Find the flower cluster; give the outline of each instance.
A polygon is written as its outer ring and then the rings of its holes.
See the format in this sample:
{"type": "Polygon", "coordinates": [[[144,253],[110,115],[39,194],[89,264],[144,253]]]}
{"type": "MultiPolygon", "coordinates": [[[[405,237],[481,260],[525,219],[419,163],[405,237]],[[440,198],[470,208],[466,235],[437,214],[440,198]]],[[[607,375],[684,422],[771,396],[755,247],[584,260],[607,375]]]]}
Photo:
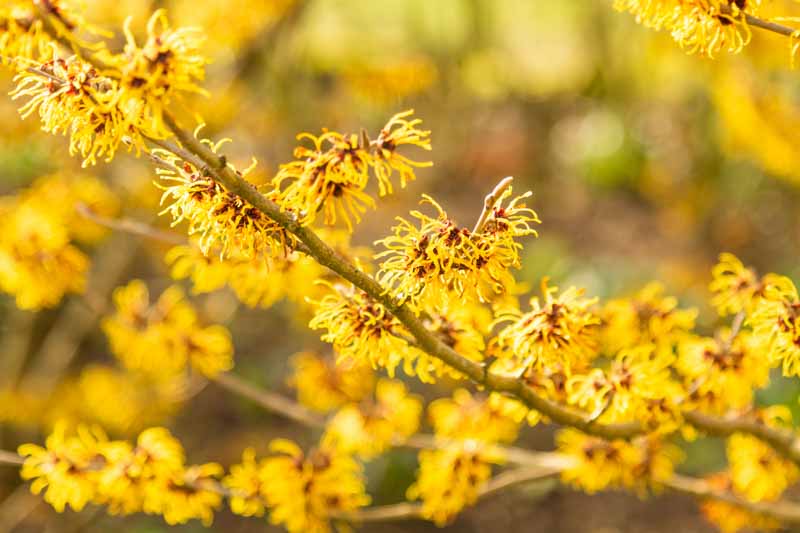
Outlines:
{"type": "MultiPolygon", "coordinates": [[[[193,163],[165,150],[152,150],[154,156],[163,162],[157,171],[163,184],[162,204],[169,203],[162,213],[170,213],[174,226],[185,220],[189,223],[188,234],[198,234],[198,245],[206,256],[215,251],[219,253],[221,258],[235,257],[252,258],[282,255],[295,242],[277,223],[245,200],[227,190],[208,175],[207,169],[196,167],[193,163]]],[[[202,142],[216,153],[227,140],[215,143],[203,138],[202,142]]],[[[229,163],[230,168],[243,178],[254,168],[254,164],[240,173],[229,163]]]]}
{"type": "Polygon", "coordinates": [[[373,391],[376,378],[370,365],[363,361],[352,360],[336,363],[332,357],[325,357],[309,352],[299,352],[291,358],[293,373],[289,381],[296,390],[299,401],[304,405],[318,412],[327,413],[351,403],[357,403],[367,398],[373,391]]]}
{"type": "Polygon", "coordinates": [[[450,375],[459,374],[410,344],[407,339],[411,337],[400,321],[388,312],[383,305],[375,301],[363,292],[339,285],[335,286],[328,284],[330,293],[314,303],[316,310],[315,315],[309,323],[309,328],[327,330],[321,337],[322,341],[330,342],[338,356],[338,361],[369,362],[373,368],[385,368],[390,376],[394,377],[396,368],[402,363],[404,372],[412,376],[417,375],[422,382],[433,382],[437,376],[444,372],[450,375]]]}
{"type": "Polygon", "coordinates": [[[537,233],[530,226],[540,222],[536,214],[522,202],[530,193],[519,196],[504,204],[512,193],[510,186],[495,201],[486,222],[474,231],[459,226],[449,218],[440,205],[426,194],[422,202],[432,205],[438,212],[434,218],[416,210],[410,214],[419,221],[418,225],[402,218],[398,218],[399,224],[392,229],[394,234],[379,241],[387,249],[375,257],[384,258],[378,274],[378,280],[398,298],[416,305],[427,302],[431,305],[441,305],[444,296],[453,291],[459,295],[475,296],[482,301],[491,300],[495,295],[505,293],[515,284],[510,269],[520,267],[519,253],[522,247],[515,239],[537,233]]]}
{"type": "Polygon", "coordinates": [[[377,456],[394,444],[401,443],[418,430],[422,403],[418,397],[410,395],[402,382],[395,380],[380,379],[376,385],[373,397],[368,397],[357,403],[351,403],[340,408],[328,423],[323,438],[323,443],[349,453],[354,453],[366,459],[377,456]]]}
{"type": "Polygon", "coordinates": [[[77,29],[97,33],[76,11],[74,2],[67,0],[8,0],[0,9],[0,64],[13,63],[22,68],[27,67],[29,62],[38,60],[47,55],[56,38],[60,37],[72,39],[72,33],[77,29]],[[43,20],[43,16],[48,17],[49,29],[43,20]]]}
{"type": "Polygon", "coordinates": [[[583,297],[583,291],[572,287],[560,294],[557,287],[549,287],[546,279],[542,281],[542,299],[533,296],[530,301],[531,310],[526,313],[513,309],[498,317],[498,323],[511,321],[502,328],[491,342],[491,353],[503,362],[503,370],[521,373],[528,369],[556,368],[559,364],[569,369],[584,369],[597,356],[600,319],[594,307],[598,299],[583,297]]]}
{"type": "Polygon", "coordinates": [[[0,202],[2,217],[0,224],[0,289],[15,295],[18,308],[33,310],[56,306],[67,292],[79,293],[83,291],[89,260],[83,252],[73,244],[73,239],[89,244],[103,236],[102,229],[79,216],[76,210],[77,204],[82,204],[101,213],[111,214],[117,210],[117,199],[105,185],[97,179],[83,176],[68,178],[60,174],[39,178],[28,188],[13,196],[4,197],[0,202]]]}
{"type": "Polygon", "coordinates": [[[564,429],[557,434],[557,442],[559,451],[573,458],[575,462],[573,466],[564,470],[562,474],[562,480],[587,492],[592,493],[609,488],[617,488],[624,487],[636,490],[641,495],[645,495],[650,490],[658,490],[661,482],[669,479],[673,474],[674,466],[683,459],[682,453],[678,447],[652,435],[638,438],[632,441],[618,440],[610,441],[588,435],[574,429],[564,429]]]}
{"type": "Polygon", "coordinates": [[[749,43],[751,35],[745,15],[756,15],[762,0],[614,0],[614,7],[621,11],[627,11],[636,16],[637,22],[656,30],[664,29],[670,32],[674,40],[689,53],[697,53],[711,57],[723,51],[738,53],[749,43]]]}
{"type": "Polygon", "coordinates": [[[122,54],[99,54],[100,59],[109,69],[109,76],[119,81],[121,107],[134,118],[131,126],[149,137],[164,138],[172,135],[164,120],[165,111],[175,97],[185,93],[205,93],[196,83],[204,78],[206,61],[200,51],[205,38],[199,28],[170,28],[164,8],[153,13],[147,24],[147,39],[141,47],[137,45],[131,26],[132,18],[127,19],[123,30],[127,41],[122,54]]]}
{"type": "Polygon", "coordinates": [[[745,322],[753,328],[752,341],[755,349],[766,356],[774,364],[781,364],[784,376],[800,375],[800,297],[794,284],[788,277],[769,275],[765,277],[764,297],[757,297],[752,311],[748,316],[745,322]]]}
{"type": "Polygon", "coordinates": [[[184,371],[188,366],[209,377],[231,369],[233,365],[233,349],[230,333],[222,325],[202,326],[193,307],[186,299],[181,287],[173,286],[164,291],[155,302],[151,304],[148,289],[142,281],[134,280],[127,285],[116,289],[113,296],[115,313],[103,320],[102,326],[109,340],[111,351],[127,368],[156,376],[170,377],[184,371]]]}
{"type": "MultiPolygon", "coordinates": [[[[204,77],[205,60],[198,50],[203,39],[197,30],[169,28],[163,9],[154,13],[148,24],[148,39],[142,48],[137,47],[128,22],[124,30],[129,41],[121,54],[111,53],[102,41],[94,48],[100,48],[91,59],[77,55],[64,57],[56,42],[44,32],[42,20],[22,14],[8,23],[10,30],[0,34],[9,50],[19,52],[22,59],[34,54],[36,60],[19,66],[13,98],[29,98],[20,111],[23,119],[36,112],[40,116],[43,131],[70,136],[70,154],[81,153],[85,166],[96,164],[98,157],[110,162],[122,143],[141,151],[146,138],[165,138],[172,135],[164,120],[165,107],[175,96],[185,93],[202,92],[195,83],[204,77]],[[25,20],[29,20],[29,30],[22,32],[18,31],[25,20]],[[49,54],[34,52],[35,48],[49,48],[49,54]]],[[[64,13],[55,2],[41,2],[52,15],[50,21],[57,21],[56,31],[72,41],[70,31],[75,26],[64,18],[64,13]]],[[[85,48],[76,42],[74,49],[85,48]]]]}
{"type": "MultiPolygon", "coordinates": [[[[260,481],[260,493],[270,510],[270,522],[283,525],[290,533],[308,532],[327,533],[332,531],[331,522],[337,523],[337,516],[367,505],[371,499],[366,495],[361,466],[349,455],[335,449],[321,447],[306,454],[293,442],[283,439],[276,439],[269,445],[273,454],[259,463],[257,474],[260,481]]],[[[251,463],[250,475],[256,473],[251,463]]]]}
{"type": "Polygon", "coordinates": [[[424,450],[419,453],[419,469],[416,482],[408,488],[407,495],[409,499],[422,499],[422,516],[441,526],[447,524],[466,506],[473,505],[491,475],[493,465],[504,463],[504,454],[494,445],[515,441],[518,430],[518,423],[506,414],[501,406],[485,397],[474,396],[464,389],[458,389],[451,399],[445,398],[434,401],[429,407],[429,416],[440,445],[436,450],[424,450]]]}
{"type": "Polygon", "coordinates": [[[140,434],[134,446],[127,442],[109,440],[102,431],[96,428],[78,427],[76,434],[68,434],[64,424],[59,424],[48,438],[44,448],[30,443],[20,446],[19,454],[26,457],[21,474],[24,480],[33,480],[31,491],[36,494],[44,492],[44,499],[60,512],[69,506],[77,512],[90,503],[105,505],[111,515],[125,515],[137,512],[161,515],[168,524],[181,524],[193,519],[199,519],[207,526],[212,523],[214,510],[221,506],[222,498],[215,481],[223,473],[221,465],[213,463],[189,466],[185,464],[184,452],[180,443],[164,428],[150,428],[140,434]]]}
{"type": "Polygon", "coordinates": [[[344,221],[348,229],[352,231],[352,219],[359,223],[367,207],[375,207],[374,201],[365,190],[369,182],[370,173],[374,174],[379,186],[379,194],[383,196],[392,192],[392,176],[396,171],[399,175],[402,188],[409,181],[415,179],[415,167],[431,166],[430,162],[416,162],[400,154],[398,150],[401,146],[411,145],[430,150],[430,132],[418,129],[421,120],[407,118],[414,113],[410,110],[398,114],[391,118],[375,140],[370,140],[366,133],[346,135],[332,131],[325,131],[320,137],[305,133],[298,136],[298,140],[309,139],[313,147],[299,146],[294,151],[295,161],[282,165],[273,181],[276,188],[280,191],[279,202],[284,207],[298,213],[303,224],[313,224],[318,212],[323,210],[325,224],[334,225],[338,218],[344,221]]]}

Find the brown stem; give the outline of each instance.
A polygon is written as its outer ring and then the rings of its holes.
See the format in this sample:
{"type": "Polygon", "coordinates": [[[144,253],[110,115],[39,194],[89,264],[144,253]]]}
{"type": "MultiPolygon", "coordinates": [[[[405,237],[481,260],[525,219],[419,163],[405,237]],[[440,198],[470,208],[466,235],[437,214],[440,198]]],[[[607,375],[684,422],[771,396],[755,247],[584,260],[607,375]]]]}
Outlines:
{"type": "Polygon", "coordinates": [[[92,211],[90,207],[80,202],[76,207],[77,212],[85,218],[99,225],[115,230],[136,235],[142,236],[168,244],[175,245],[186,244],[186,238],[176,233],[160,230],[141,222],[135,220],[124,218],[117,218],[115,219],[102,216],[92,211]]]}

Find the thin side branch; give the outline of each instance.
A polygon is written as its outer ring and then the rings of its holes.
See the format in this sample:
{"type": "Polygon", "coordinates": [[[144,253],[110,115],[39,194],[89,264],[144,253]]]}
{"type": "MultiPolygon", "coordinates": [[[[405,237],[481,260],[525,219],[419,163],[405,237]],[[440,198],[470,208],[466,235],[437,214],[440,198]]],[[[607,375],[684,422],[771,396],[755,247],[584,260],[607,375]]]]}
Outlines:
{"type": "Polygon", "coordinates": [[[24,463],[24,459],[17,454],[13,452],[2,450],[0,450],[0,464],[14,466],[20,466],[24,463]]]}
{"type": "Polygon", "coordinates": [[[493,207],[502,194],[512,185],[513,177],[509,176],[499,182],[491,192],[485,197],[482,211],[471,233],[481,233],[487,221],[492,212],[493,207]]]}
{"type": "Polygon", "coordinates": [[[102,216],[92,211],[90,207],[80,202],[76,207],[77,212],[85,218],[97,224],[108,228],[114,230],[141,236],[168,244],[175,245],[186,244],[186,238],[176,233],[160,230],[141,222],[126,218],[117,218],[115,219],[102,216]]]}
{"type": "Polygon", "coordinates": [[[218,385],[236,394],[251,400],[267,410],[312,428],[320,428],[325,426],[324,418],[286,397],[254,386],[242,380],[234,374],[228,373],[222,373],[211,379],[218,385]]]}

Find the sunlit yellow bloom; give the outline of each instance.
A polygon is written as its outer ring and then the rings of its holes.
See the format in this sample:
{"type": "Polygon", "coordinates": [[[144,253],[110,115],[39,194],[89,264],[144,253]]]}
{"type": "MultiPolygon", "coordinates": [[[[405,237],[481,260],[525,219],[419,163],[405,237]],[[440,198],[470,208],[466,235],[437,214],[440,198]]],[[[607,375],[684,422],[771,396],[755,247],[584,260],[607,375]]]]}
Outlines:
{"type": "Polygon", "coordinates": [[[235,464],[230,467],[230,474],[223,479],[224,486],[230,490],[231,494],[229,501],[231,511],[235,514],[243,516],[263,516],[265,509],[265,503],[262,493],[262,484],[260,472],[264,464],[264,460],[256,461],[255,452],[251,447],[243,451],[241,464],[235,464]]]}
{"type": "Polygon", "coordinates": [[[424,450],[419,453],[419,468],[416,481],[407,491],[408,499],[422,499],[422,516],[434,522],[439,526],[443,526],[452,520],[466,506],[474,504],[482,488],[490,477],[493,464],[502,464],[502,459],[492,453],[482,450],[481,445],[474,441],[467,441],[462,443],[452,444],[440,449],[424,450]]]}
{"type": "Polygon", "coordinates": [[[131,121],[135,114],[128,113],[119,106],[120,91],[117,81],[101,74],[95,67],[76,56],[60,59],[54,46],[52,59],[19,72],[15,78],[16,87],[11,93],[13,99],[25,97],[29,99],[20,109],[21,117],[26,118],[35,113],[39,114],[44,132],[69,136],[69,146],[70,154],[80,153],[84,159],[83,166],[94,165],[99,157],[111,162],[123,140],[138,150],[143,146],[143,139],[139,131],[133,127],[131,121]]]}
{"type": "Polygon", "coordinates": [[[15,296],[17,306],[22,309],[36,310],[56,306],[67,293],[80,293],[84,289],[86,272],[89,266],[89,260],[81,251],[69,242],[69,235],[62,219],[58,216],[58,212],[39,202],[30,201],[26,199],[6,198],[0,205],[0,289],[15,296]]]}
{"type": "Polygon", "coordinates": [[[489,443],[511,443],[516,439],[519,429],[518,421],[511,417],[500,401],[489,401],[488,397],[481,395],[473,395],[465,389],[457,389],[453,394],[452,398],[443,398],[433,401],[428,407],[428,414],[437,437],[442,437],[445,441],[456,440],[471,440],[489,443]]]}
{"type": "Polygon", "coordinates": [[[800,301],[795,284],[788,278],[769,274],[765,279],[764,297],[759,299],[752,312],[745,322],[753,328],[753,346],[755,350],[775,364],[782,364],[783,375],[787,376],[800,375],[800,301]]]}
{"type": "Polygon", "coordinates": [[[679,448],[662,441],[656,436],[639,437],[632,441],[618,440],[609,441],[585,434],[577,430],[570,428],[559,431],[556,436],[559,451],[575,459],[575,465],[562,471],[562,480],[591,494],[604,489],[625,487],[633,489],[643,496],[650,490],[660,490],[660,482],[668,479],[672,476],[675,464],[681,461],[683,456],[679,448]]]}
{"type": "Polygon", "coordinates": [[[222,496],[217,488],[212,485],[223,473],[222,467],[214,462],[200,465],[190,466],[186,470],[170,476],[158,477],[147,484],[144,489],[145,498],[143,508],[146,513],[161,514],[168,525],[186,524],[189,520],[198,519],[207,527],[212,524],[215,510],[220,508],[222,504],[222,496]]]}
{"type": "Polygon", "coordinates": [[[57,218],[65,226],[70,237],[83,243],[95,243],[107,234],[107,229],[89,220],[78,212],[79,206],[103,217],[112,217],[119,211],[120,201],[104,182],[90,175],[79,175],[58,173],[38,178],[22,195],[22,201],[37,207],[48,212],[50,216],[57,218]]]}
{"type": "Polygon", "coordinates": [[[355,510],[370,503],[370,499],[365,490],[361,466],[348,455],[336,450],[324,448],[313,451],[306,455],[294,442],[282,439],[272,440],[270,447],[274,454],[264,460],[261,470],[262,492],[270,511],[270,523],[283,525],[290,533],[331,533],[332,515],[355,510]]]}
{"type": "Polygon", "coordinates": [[[376,386],[374,397],[346,405],[337,412],[327,425],[323,443],[341,449],[347,453],[356,453],[367,460],[381,453],[391,445],[401,443],[418,430],[420,416],[422,409],[422,401],[416,395],[410,395],[402,382],[396,380],[380,379],[376,386]]]}
{"type": "MultiPolygon", "coordinates": [[[[170,152],[154,149],[153,154],[167,163],[156,170],[163,184],[162,203],[170,204],[161,212],[172,215],[174,225],[187,221],[189,235],[198,234],[200,248],[206,256],[213,251],[217,251],[222,259],[235,253],[247,258],[283,254],[294,242],[278,224],[245,200],[225,189],[203,171],[170,152]]],[[[225,141],[216,143],[203,139],[204,143],[215,153],[225,141]]],[[[239,173],[244,179],[254,166],[239,173]]],[[[239,172],[229,163],[229,168],[239,172]]]]}
{"type": "Polygon", "coordinates": [[[637,22],[656,30],[665,30],[670,32],[674,40],[689,53],[697,53],[711,57],[722,51],[738,53],[750,42],[750,30],[745,20],[745,14],[756,15],[762,0],[614,0],[614,7],[621,11],[628,11],[636,16],[637,22]]]}
{"type": "Polygon", "coordinates": [[[279,197],[281,205],[300,214],[300,220],[304,225],[313,223],[319,211],[323,211],[325,224],[334,225],[338,218],[344,221],[348,229],[352,230],[352,218],[358,223],[368,207],[375,207],[374,200],[365,191],[372,167],[378,183],[381,196],[392,192],[391,175],[395,170],[399,172],[402,187],[410,180],[415,178],[414,167],[428,166],[432,163],[419,163],[399,154],[396,149],[404,145],[415,145],[430,151],[429,132],[420,130],[416,127],[421,123],[420,119],[406,120],[413,110],[394,115],[375,141],[371,141],[366,133],[345,135],[334,131],[326,131],[318,137],[307,133],[298,136],[298,140],[309,139],[313,147],[299,146],[294,151],[295,161],[282,165],[274,180],[275,187],[282,190],[279,197]]]}
{"type": "Polygon", "coordinates": [[[320,412],[325,413],[335,410],[351,402],[359,402],[372,393],[375,385],[375,375],[370,365],[364,361],[350,360],[335,363],[332,358],[322,356],[309,352],[300,352],[291,357],[293,373],[288,382],[297,390],[298,398],[303,405],[320,412]]]}
{"type": "Polygon", "coordinates": [[[734,488],[741,494],[750,501],[775,500],[779,498],[786,488],[800,477],[800,472],[795,464],[790,460],[786,458],[766,443],[754,436],[737,433],[728,438],[726,450],[728,459],[731,478],[734,488]]]}
{"type": "Polygon", "coordinates": [[[293,251],[278,257],[266,257],[262,256],[246,257],[232,249],[224,260],[212,251],[206,255],[197,245],[182,245],[171,248],[164,260],[172,266],[171,274],[174,279],[190,279],[193,285],[192,293],[199,294],[215,291],[227,286],[231,288],[241,302],[250,307],[268,308],[284,298],[307,310],[307,299],[321,296],[324,289],[312,281],[319,279],[324,279],[330,274],[311,257],[293,251]]]}
{"type": "Polygon", "coordinates": [[[204,79],[206,60],[199,51],[205,39],[199,28],[170,28],[165,9],[158,9],[150,18],[147,25],[147,39],[142,47],[137,44],[131,28],[132,18],[126,20],[124,28],[126,43],[122,54],[101,53],[98,57],[111,68],[109,75],[119,80],[121,91],[121,107],[134,116],[131,123],[149,137],[169,137],[171,133],[164,123],[164,112],[174,98],[182,93],[204,93],[196,83],[204,79]]]}
{"type": "Polygon", "coordinates": [[[422,382],[433,382],[442,366],[435,363],[430,356],[410,345],[406,339],[410,336],[397,318],[390,314],[383,305],[376,302],[363,292],[340,286],[329,285],[331,291],[319,301],[314,302],[316,309],[315,315],[309,323],[309,328],[326,330],[321,337],[323,341],[331,343],[338,356],[337,361],[367,361],[375,368],[381,367],[386,369],[390,377],[394,377],[395,370],[402,362],[405,373],[412,376],[417,375],[422,382]]]}
{"type": "MultiPolygon", "coordinates": [[[[709,498],[703,501],[700,506],[702,513],[706,519],[720,529],[724,533],[736,533],[741,530],[745,529],[757,531],[770,531],[780,529],[782,524],[774,519],[766,516],[754,514],[738,506],[730,504],[718,499],[709,498]]],[[[716,490],[723,492],[734,490],[728,473],[719,473],[708,477],[706,481],[716,490]]]]}
{"type": "Polygon", "coordinates": [[[674,361],[674,355],[654,354],[652,346],[640,346],[619,353],[606,370],[596,368],[585,374],[575,374],[567,380],[568,401],[585,409],[602,420],[608,422],[633,421],[648,417],[647,413],[650,406],[661,405],[680,395],[681,389],[672,379],[670,368],[674,361]]]}
{"type": "Polygon", "coordinates": [[[497,322],[513,321],[502,329],[492,341],[491,350],[498,358],[509,360],[509,365],[521,373],[530,368],[540,369],[545,367],[562,365],[568,369],[585,367],[597,354],[600,318],[592,310],[598,299],[583,298],[583,291],[572,287],[556,297],[558,287],[549,287],[545,278],[542,282],[542,299],[533,296],[530,301],[531,311],[524,313],[513,311],[499,317],[497,322]]]}
{"type": "Polygon", "coordinates": [[[381,131],[377,139],[370,144],[375,150],[374,158],[372,162],[378,182],[380,195],[391,194],[393,190],[391,179],[392,175],[395,171],[399,173],[401,189],[405,187],[407,182],[415,180],[415,168],[432,166],[432,162],[420,162],[414,161],[398,153],[398,148],[407,145],[415,146],[431,151],[430,131],[418,129],[423,120],[416,118],[409,118],[415,111],[407,110],[393,116],[381,131]]]}
{"type": "Polygon", "coordinates": [[[659,283],[653,281],[631,297],[613,300],[606,303],[601,314],[603,321],[602,333],[603,345],[607,354],[613,355],[623,349],[643,345],[654,344],[658,353],[672,354],[677,343],[693,329],[697,313],[697,309],[680,309],[676,298],[663,295],[665,288],[659,283]]]}
{"type": "Polygon", "coordinates": [[[713,392],[713,397],[722,399],[726,408],[716,411],[722,414],[729,409],[744,410],[752,404],[753,390],[762,388],[769,383],[769,360],[753,348],[749,333],[740,331],[731,342],[729,331],[723,331],[715,338],[699,337],[688,339],[679,345],[679,356],[675,367],[688,382],[687,387],[699,389],[701,399],[709,392],[713,392]]]}
{"type": "Polygon", "coordinates": [[[67,505],[76,511],[80,511],[96,497],[96,478],[105,466],[102,450],[108,439],[98,428],[89,429],[81,426],[76,436],[66,435],[66,425],[60,423],[47,439],[45,448],[32,444],[25,444],[19,447],[18,453],[26,458],[20,474],[24,480],[34,480],[31,486],[31,493],[38,494],[44,490],[44,499],[59,512],[63,512],[67,505]]]}
{"type": "Polygon", "coordinates": [[[724,253],[720,255],[719,262],[712,270],[713,279],[709,287],[713,295],[711,302],[722,316],[738,313],[742,311],[751,311],[755,302],[755,298],[763,292],[763,285],[754,269],[745,267],[741,261],[732,254],[724,253]]]}
{"type": "Polygon", "coordinates": [[[212,376],[232,368],[233,347],[230,333],[222,325],[200,326],[194,309],[186,299],[180,287],[174,286],[169,288],[151,305],[147,287],[140,280],[134,280],[126,286],[118,288],[114,293],[115,314],[103,320],[102,327],[109,339],[112,351],[128,368],[145,372],[153,375],[171,376],[183,371],[188,364],[205,375],[212,376]]]}
{"type": "Polygon", "coordinates": [[[508,188],[496,200],[488,219],[481,229],[475,233],[453,222],[438,203],[425,194],[422,202],[432,205],[437,212],[435,219],[417,210],[411,212],[418,225],[400,217],[392,235],[376,242],[388,249],[375,256],[383,259],[377,279],[397,297],[415,304],[425,300],[436,302],[450,291],[460,295],[475,295],[482,301],[490,300],[494,296],[505,292],[515,284],[510,269],[520,267],[519,252],[523,246],[514,239],[530,235],[537,235],[531,226],[539,222],[537,215],[522,202],[530,193],[513,198],[507,205],[503,205],[513,192],[508,188]]]}
{"type": "Polygon", "coordinates": [[[67,0],[7,0],[0,9],[0,65],[14,62],[19,69],[28,66],[26,60],[38,60],[47,55],[56,37],[72,37],[72,33],[81,30],[95,32],[76,11],[76,2],[67,0]],[[49,17],[52,27],[59,35],[51,35],[46,31],[38,9],[44,11],[49,17]]]}
{"type": "Polygon", "coordinates": [[[338,219],[343,220],[348,229],[352,231],[352,218],[359,224],[362,215],[368,207],[375,208],[374,200],[364,191],[369,179],[369,167],[371,155],[363,137],[356,134],[346,136],[336,132],[325,132],[319,137],[309,134],[299,134],[298,140],[309,139],[313,144],[312,148],[298,146],[294,153],[295,161],[282,165],[274,180],[275,187],[281,189],[287,180],[290,184],[281,190],[280,204],[299,212],[303,224],[313,224],[319,211],[324,211],[324,224],[334,225],[338,219]]]}

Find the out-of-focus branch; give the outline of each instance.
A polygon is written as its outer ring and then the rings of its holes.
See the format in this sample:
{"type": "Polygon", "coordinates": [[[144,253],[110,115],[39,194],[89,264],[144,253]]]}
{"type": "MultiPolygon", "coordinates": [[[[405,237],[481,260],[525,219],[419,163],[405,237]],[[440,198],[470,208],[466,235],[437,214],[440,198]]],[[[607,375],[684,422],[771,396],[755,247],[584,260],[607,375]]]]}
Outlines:
{"type": "Polygon", "coordinates": [[[770,427],[754,419],[743,416],[739,416],[727,418],[723,417],[716,417],[696,411],[690,411],[683,414],[685,420],[697,428],[709,434],[724,437],[737,433],[745,433],[756,437],[768,443],[777,451],[796,463],[800,465],[800,441],[792,430],[780,428],[770,427]]]}
{"type": "Polygon", "coordinates": [[[85,218],[97,224],[108,228],[114,230],[141,236],[168,244],[176,245],[183,244],[187,242],[186,238],[176,233],[161,230],[135,220],[127,218],[110,218],[102,216],[92,211],[90,207],[80,202],[76,207],[77,212],[85,218]]]}
{"type": "Polygon", "coordinates": [[[325,419],[298,403],[282,395],[251,385],[232,373],[222,373],[211,379],[216,383],[227,390],[243,397],[249,399],[269,411],[312,428],[324,427],[325,419]]]}
{"type": "Polygon", "coordinates": [[[777,519],[786,524],[800,524],[800,505],[784,501],[766,502],[753,502],[741,498],[729,492],[716,489],[704,480],[680,475],[673,475],[670,479],[662,483],[666,487],[677,492],[694,496],[703,499],[710,499],[722,501],[753,513],[777,519]]]}

